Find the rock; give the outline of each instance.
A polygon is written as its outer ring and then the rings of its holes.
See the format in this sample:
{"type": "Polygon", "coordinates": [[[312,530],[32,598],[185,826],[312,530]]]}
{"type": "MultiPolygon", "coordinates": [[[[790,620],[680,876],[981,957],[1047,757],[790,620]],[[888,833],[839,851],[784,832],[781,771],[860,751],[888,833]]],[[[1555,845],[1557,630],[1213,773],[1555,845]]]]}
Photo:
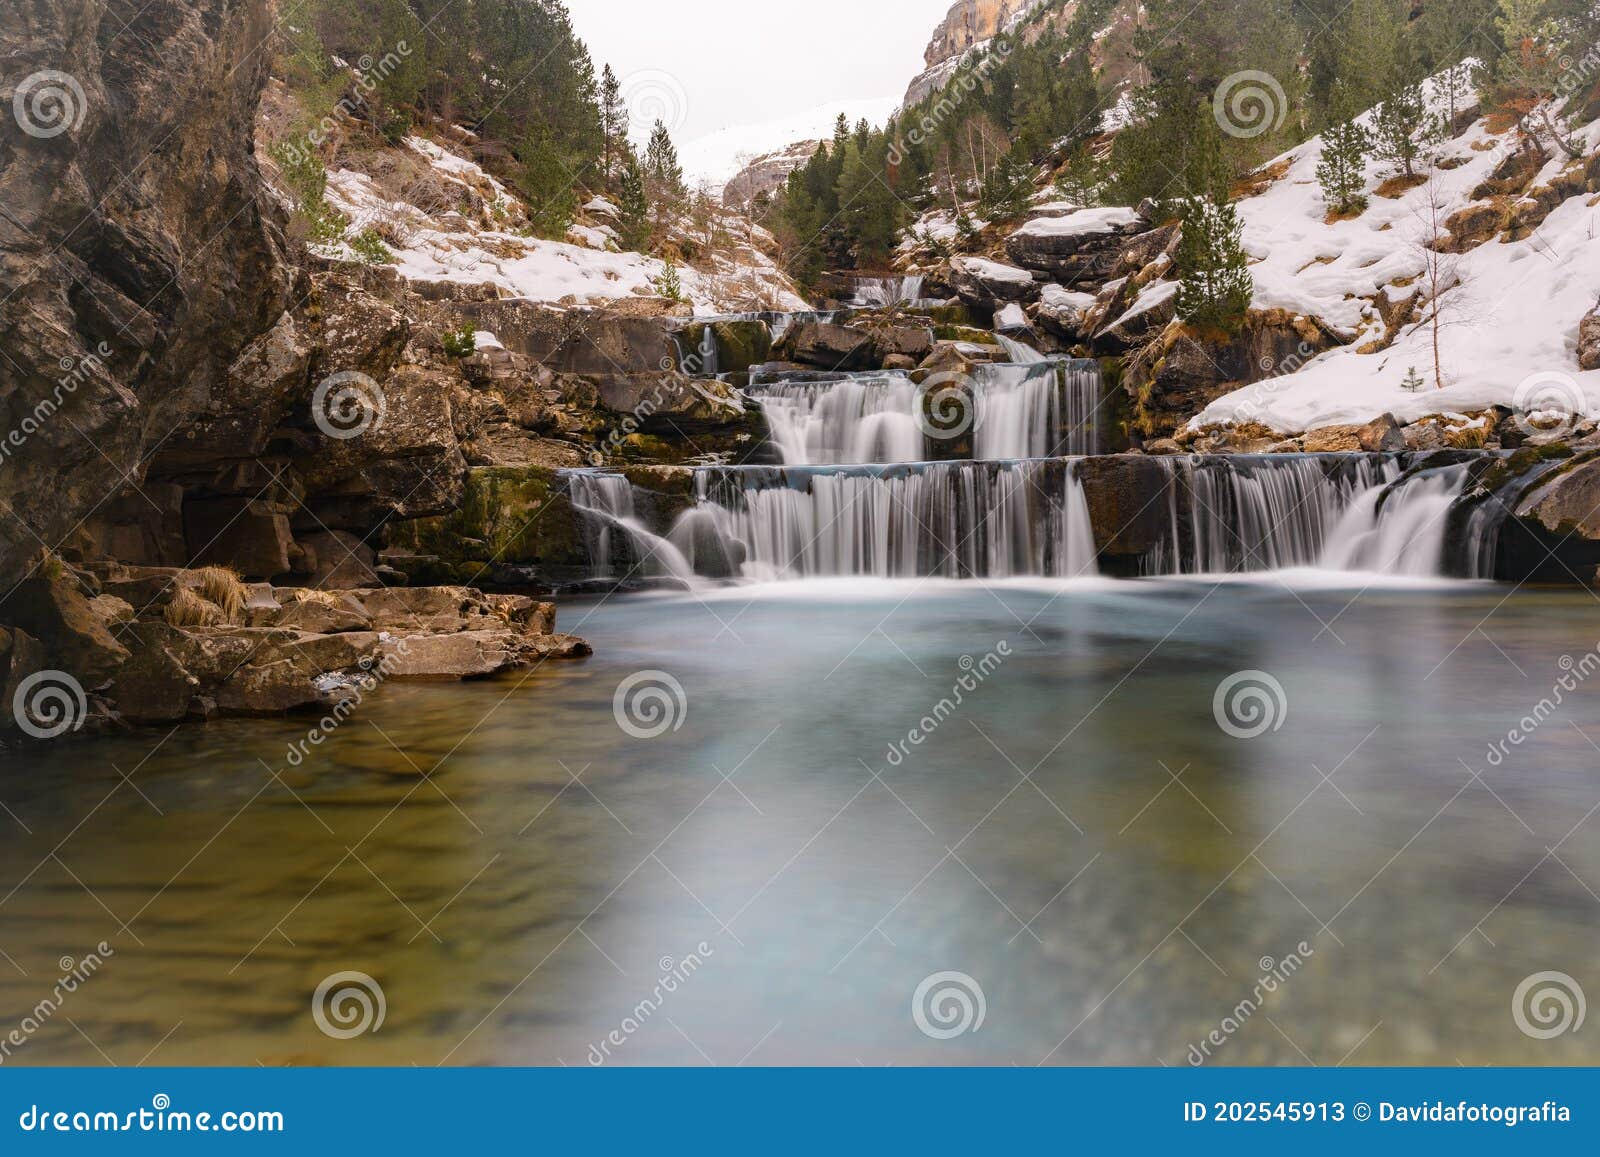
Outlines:
{"type": "Polygon", "coordinates": [[[711,368],[697,363],[704,360],[701,352],[705,331],[709,327],[714,338],[717,352],[716,371],[723,373],[747,372],[752,366],[766,362],[771,356],[773,346],[771,330],[763,320],[725,321],[695,323],[686,327],[680,334],[684,358],[696,361],[695,373],[709,373],[711,368]]]}
{"type": "Polygon", "coordinates": [[[1170,478],[1167,468],[1158,459],[1140,455],[1115,455],[1085,458],[1078,463],[1078,474],[1096,533],[1097,546],[1109,572],[1135,574],[1147,554],[1170,537],[1172,513],[1168,497],[1170,478]]]}
{"type": "Polygon", "coordinates": [[[1404,451],[1407,447],[1406,438],[1399,423],[1393,414],[1386,413],[1378,419],[1361,428],[1357,436],[1361,450],[1368,453],[1394,453],[1404,451]]]}
{"type": "Polygon", "coordinates": [[[0,478],[0,500],[12,514],[0,522],[0,578],[19,578],[40,542],[60,543],[100,503],[142,472],[157,444],[182,442],[184,425],[229,391],[230,368],[281,319],[291,291],[274,201],[263,193],[252,139],[257,99],[271,61],[260,47],[272,33],[275,6],[268,0],[155,0],[137,13],[137,35],[124,35],[122,12],[110,5],[41,0],[0,23],[0,50],[9,89],[37,71],[70,74],[83,97],[53,111],[83,118],[46,137],[11,131],[0,164],[0,195],[7,223],[0,230],[0,365],[6,366],[0,429],[17,431],[42,402],[66,396],[71,421],[47,422],[8,457],[0,478]]]}
{"type": "Polygon", "coordinates": [[[275,716],[322,705],[325,697],[314,685],[312,677],[291,661],[284,659],[267,665],[242,667],[222,684],[216,695],[217,706],[228,714],[246,716],[275,716]]]}
{"type": "Polygon", "coordinates": [[[1600,305],[1580,321],[1578,340],[1578,357],[1580,369],[1587,371],[1600,369],[1600,305]]]}
{"type": "Polygon", "coordinates": [[[1592,541],[1600,541],[1600,461],[1589,461],[1576,466],[1557,477],[1553,482],[1538,488],[1520,503],[1516,511],[1517,518],[1534,522],[1548,534],[1561,537],[1575,536],[1592,541]]]}
{"type": "Polygon", "coordinates": [[[1368,427],[1353,425],[1331,425],[1308,431],[1303,436],[1302,442],[1307,453],[1339,453],[1363,451],[1363,435],[1368,431],[1368,427]]]}
{"type": "Polygon", "coordinates": [[[1037,321],[1042,328],[1069,342],[1077,342],[1088,336],[1085,330],[1087,315],[1097,302],[1093,295],[1069,290],[1057,283],[1043,287],[1037,312],[1037,321]]]}
{"type": "Polygon", "coordinates": [[[488,677],[521,666],[523,657],[514,634],[507,630],[486,630],[438,636],[408,637],[384,643],[382,665],[391,678],[406,680],[458,680],[488,677]]]}
{"type": "Polygon", "coordinates": [[[992,310],[1001,303],[1030,301],[1038,297],[1039,287],[1031,273],[1024,269],[979,257],[959,256],[950,261],[950,284],[960,297],[975,308],[992,310]]]}
{"type": "Polygon", "coordinates": [[[1146,443],[1143,448],[1145,453],[1152,456],[1177,456],[1185,453],[1184,448],[1174,439],[1165,438],[1161,439],[1155,439],[1146,443]]]}
{"type": "Polygon", "coordinates": [[[185,537],[190,549],[189,559],[195,566],[220,565],[231,567],[245,578],[267,580],[289,573],[291,567],[289,551],[294,542],[286,506],[266,500],[241,497],[190,500],[183,505],[185,537]]]}
{"type": "Polygon", "coordinates": [[[1426,420],[1404,427],[1403,434],[1406,449],[1417,452],[1435,451],[1449,448],[1448,437],[1445,431],[1437,421],[1426,420]]]}
{"type": "Polygon", "coordinates": [[[381,585],[375,572],[376,552],[358,537],[346,531],[335,530],[311,534],[301,540],[306,549],[314,554],[318,564],[308,584],[316,590],[344,590],[381,585]]]}
{"type": "Polygon", "coordinates": [[[926,326],[872,325],[869,329],[878,358],[885,363],[891,357],[910,359],[914,364],[932,351],[935,338],[933,330],[926,326]]]}
{"type": "Polygon", "coordinates": [[[366,631],[372,629],[372,620],[362,603],[347,592],[334,593],[318,590],[289,589],[278,592],[272,603],[271,615],[252,616],[253,625],[270,626],[321,634],[366,631]]]}
{"type": "Polygon", "coordinates": [[[1441,246],[1446,252],[1463,253],[1494,238],[1511,223],[1510,213],[1498,203],[1480,202],[1468,206],[1452,214],[1444,223],[1450,238],[1441,246]]]}
{"type": "Polygon", "coordinates": [[[1168,326],[1176,317],[1176,282],[1162,282],[1138,296],[1127,310],[1120,314],[1093,337],[1093,347],[1098,354],[1120,355],[1143,346],[1168,326]]]}
{"type": "Polygon", "coordinates": [[[806,366],[850,372],[872,369],[877,365],[877,352],[871,335],[858,329],[824,322],[809,322],[793,328],[780,345],[780,356],[806,366]]]}
{"type": "Polygon", "coordinates": [[[4,601],[4,613],[9,624],[37,640],[45,649],[51,663],[73,675],[89,690],[108,680],[129,657],[130,651],[109,631],[106,619],[85,595],[78,575],[53,556],[45,556],[39,561],[32,575],[19,582],[4,601]]]}
{"type": "Polygon", "coordinates": [[[1527,188],[1543,168],[1548,159],[1540,147],[1530,145],[1508,155],[1487,179],[1471,192],[1472,200],[1479,201],[1519,193],[1527,188]]]}
{"type": "Polygon", "coordinates": [[[1107,280],[1118,263],[1126,238],[1147,230],[1147,223],[1135,210],[1124,208],[1087,209],[1061,218],[1040,218],[1025,224],[1006,240],[1006,253],[1018,266],[1044,274],[1067,286],[1107,280]]]}
{"type": "Polygon", "coordinates": [[[719,429],[744,423],[749,417],[734,388],[725,382],[692,378],[675,371],[658,371],[652,374],[610,375],[598,382],[598,403],[613,414],[628,417],[639,432],[679,435],[719,429]]]}
{"type": "Polygon", "coordinates": [[[883,359],[883,369],[887,370],[908,372],[916,369],[919,363],[914,358],[899,354],[890,354],[883,359]]]}
{"type": "Polygon", "coordinates": [[[159,637],[146,640],[119,672],[112,694],[119,714],[129,722],[140,724],[161,724],[177,722],[189,717],[192,701],[203,685],[184,667],[179,657],[159,637]]]}

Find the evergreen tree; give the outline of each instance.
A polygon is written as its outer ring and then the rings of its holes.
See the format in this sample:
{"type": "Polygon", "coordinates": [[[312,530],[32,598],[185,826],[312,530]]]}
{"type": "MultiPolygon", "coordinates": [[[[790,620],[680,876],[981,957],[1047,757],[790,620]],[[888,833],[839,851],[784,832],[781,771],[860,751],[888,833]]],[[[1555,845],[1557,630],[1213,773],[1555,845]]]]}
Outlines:
{"type": "Polygon", "coordinates": [[[1323,134],[1323,146],[1316,172],[1329,212],[1337,216],[1355,215],[1366,210],[1368,199],[1363,192],[1365,180],[1364,160],[1371,143],[1369,134],[1356,120],[1350,120],[1329,127],[1323,134]]]}
{"type": "Polygon", "coordinates": [[[1347,119],[1363,112],[1385,98],[1402,80],[1398,70],[1397,46],[1402,42],[1402,28],[1397,0],[1353,0],[1341,18],[1332,37],[1339,47],[1335,69],[1335,87],[1325,95],[1328,122],[1347,119]]]}
{"type": "Polygon", "coordinates": [[[1184,322],[1203,330],[1236,333],[1243,323],[1253,295],[1253,281],[1241,243],[1242,225],[1234,205],[1194,196],[1185,202],[1181,237],[1177,254],[1180,278],[1175,311],[1184,322]]]}
{"type": "Polygon", "coordinates": [[[1417,82],[1399,87],[1385,99],[1375,113],[1372,150],[1375,156],[1395,167],[1398,175],[1410,180],[1415,178],[1417,166],[1431,163],[1433,149],[1443,134],[1434,116],[1429,113],[1421,84],[1417,82]]]}
{"type": "Polygon", "coordinates": [[[625,250],[643,252],[649,243],[651,231],[651,207],[642,170],[630,151],[624,163],[620,180],[620,209],[619,237],[625,250]]]}
{"type": "Polygon", "coordinates": [[[628,141],[629,111],[623,99],[620,83],[608,63],[603,70],[600,86],[600,99],[599,106],[602,136],[604,140],[603,153],[604,172],[608,180],[618,170],[629,150],[628,141]]]}
{"type": "Polygon", "coordinates": [[[985,214],[993,220],[1009,220],[1023,215],[1032,204],[1034,170],[1021,158],[1019,147],[1007,153],[991,171],[983,187],[980,204],[985,214]]]}
{"type": "Polygon", "coordinates": [[[646,149],[645,174],[671,196],[680,197],[685,193],[684,175],[676,148],[665,124],[657,119],[646,149]]]}
{"type": "Polygon", "coordinates": [[[576,214],[579,204],[575,179],[563,159],[561,152],[545,132],[537,130],[527,138],[518,150],[520,162],[516,183],[525,197],[530,227],[536,236],[553,239],[563,239],[576,214]]]}
{"type": "Polygon", "coordinates": [[[1411,366],[1406,377],[1401,384],[1402,388],[1410,392],[1419,392],[1425,388],[1426,383],[1415,367],[1411,366]]]}

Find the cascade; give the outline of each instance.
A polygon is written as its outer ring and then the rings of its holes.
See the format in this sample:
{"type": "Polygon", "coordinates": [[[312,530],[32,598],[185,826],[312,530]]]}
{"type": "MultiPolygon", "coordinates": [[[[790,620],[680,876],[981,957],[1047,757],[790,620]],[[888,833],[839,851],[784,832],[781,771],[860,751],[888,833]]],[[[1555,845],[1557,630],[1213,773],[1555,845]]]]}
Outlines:
{"type": "Polygon", "coordinates": [[[909,275],[896,278],[860,278],[856,280],[854,297],[850,305],[861,308],[886,308],[898,305],[917,306],[937,302],[924,303],[922,296],[925,278],[919,275],[909,275]]]}
{"type": "Polygon", "coordinates": [[[1425,472],[1396,485],[1376,486],[1359,496],[1331,535],[1321,563],[1330,569],[1353,570],[1416,576],[1437,576],[1445,573],[1445,548],[1451,510],[1462,495],[1470,469],[1463,464],[1435,471],[1425,472]]]}
{"type": "Polygon", "coordinates": [[[723,557],[741,559],[743,577],[764,580],[833,576],[996,578],[1026,575],[1073,577],[1096,574],[1095,547],[1087,503],[1073,463],[1063,460],[1006,463],[956,462],[877,467],[767,468],[754,467],[706,468],[696,473],[700,511],[711,507],[721,513],[696,523],[699,534],[715,529],[725,537],[720,549],[723,557]]]}
{"type": "Polygon", "coordinates": [[[786,465],[809,465],[912,462],[927,458],[925,436],[918,418],[919,390],[904,372],[887,372],[838,376],[789,377],[770,383],[754,382],[748,391],[765,413],[771,438],[786,465]]]}
{"type": "Polygon", "coordinates": [[[713,326],[709,322],[703,327],[699,349],[699,365],[698,376],[715,377],[719,371],[719,353],[713,326]]]}
{"type": "Polygon", "coordinates": [[[973,371],[976,405],[974,457],[982,460],[1091,455],[1099,451],[1100,372],[1096,362],[1054,359],[1018,364],[999,363],[976,366],[973,371]]]}
{"type": "Polygon", "coordinates": [[[632,486],[625,477],[588,470],[563,471],[573,508],[584,516],[591,528],[590,551],[596,579],[615,578],[618,569],[630,563],[617,548],[627,546],[642,576],[663,577],[692,585],[696,579],[695,568],[675,544],[651,531],[636,515],[632,486]]]}

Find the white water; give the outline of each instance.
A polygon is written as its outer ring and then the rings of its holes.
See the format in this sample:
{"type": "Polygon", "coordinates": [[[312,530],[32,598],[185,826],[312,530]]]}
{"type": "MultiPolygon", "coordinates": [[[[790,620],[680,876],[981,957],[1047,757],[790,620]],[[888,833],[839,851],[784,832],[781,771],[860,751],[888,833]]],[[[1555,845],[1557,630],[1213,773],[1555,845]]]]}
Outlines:
{"type": "Polygon", "coordinates": [[[709,470],[700,474],[701,504],[722,511],[715,521],[730,540],[721,548],[728,557],[742,557],[741,575],[761,581],[830,576],[997,578],[1031,575],[1070,578],[1097,574],[1096,553],[1084,492],[1070,463],[1031,462],[992,464],[963,462],[923,464],[911,469],[789,472],[709,470]]]}
{"type": "Polygon", "coordinates": [[[1089,455],[1098,452],[1099,370],[1091,364],[1041,360],[1033,363],[984,365],[974,368],[977,414],[973,453],[978,460],[1000,460],[1089,455]]]}
{"type": "Polygon", "coordinates": [[[617,548],[624,543],[630,546],[640,575],[647,577],[665,577],[690,585],[697,581],[695,568],[681,550],[670,541],[654,533],[636,516],[632,486],[624,477],[590,471],[570,471],[565,474],[569,485],[569,496],[574,508],[587,517],[595,534],[591,547],[595,577],[601,579],[616,577],[615,570],[621,562],[617,548]]]}
{"type": "Polygon", "coordinates": [[[1462,494],[1468,473],[1467,466],[1458,466],[1414,478],[1399,487],[1377,486],[1360,495],[1330,536],[1322,561],[1328,569],[1375,572],[1409,576],[1437,576],[1444,573],[1446,538],[1450,511],[1462,494]]]}
{"type": "Polygon", "coordinates": [[[767,419],[771,438],[786,465],[811,465],[914,462],[927,458],[925,435],[917,419],[919,389],[901,372],[856,375],[836,381],[789,380],[750,388],[767,419]]]}
{"type": "Polygon", "coordinates": [[[923,303],[922,295],[925,279],[917,274],[895,278],[863,278],[856,281],[853,306],[865,308],[886,308],[898,305],[916,306],[923,303]]]}

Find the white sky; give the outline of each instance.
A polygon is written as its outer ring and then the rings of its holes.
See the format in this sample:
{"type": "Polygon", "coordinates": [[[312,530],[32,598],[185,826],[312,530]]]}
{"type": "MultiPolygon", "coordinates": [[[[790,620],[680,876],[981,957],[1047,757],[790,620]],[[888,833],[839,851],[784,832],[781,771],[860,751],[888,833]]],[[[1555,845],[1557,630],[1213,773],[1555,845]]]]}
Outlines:
{"type": "Polygon", "coordinates": [[[670,127],[690,177],[722,182],[738,171],[740,155],[769,152],[801,139],[825,135],[838,112],[879,122],[894,110],[912,78],[923,69],[922,53],[953,0],[701,0],[566,0],[577,32],[589,47],[597,72],[608,62],[616,72],[644,133],[658,114],[670,127]]]}

